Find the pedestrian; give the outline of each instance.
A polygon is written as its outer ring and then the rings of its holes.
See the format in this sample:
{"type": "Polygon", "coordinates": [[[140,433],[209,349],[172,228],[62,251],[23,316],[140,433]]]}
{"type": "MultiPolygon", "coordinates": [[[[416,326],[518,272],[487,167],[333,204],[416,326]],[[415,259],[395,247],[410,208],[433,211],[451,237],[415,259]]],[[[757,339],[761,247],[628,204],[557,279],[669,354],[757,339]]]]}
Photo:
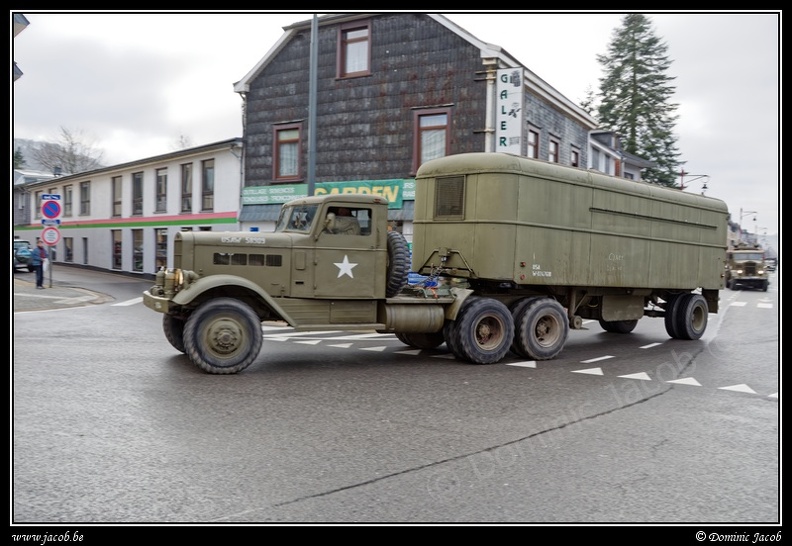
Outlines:
{"type": "Polygon", "coordinates": [[[31,262],[30,262],[34,269],[36,277],[36,289],[44,289],[43,282],[44,284],[44,264],[48,257],[48,253],[44,245],[43,241],[39,238],[36,248],[34,248],[31,254],[31,262]]]}

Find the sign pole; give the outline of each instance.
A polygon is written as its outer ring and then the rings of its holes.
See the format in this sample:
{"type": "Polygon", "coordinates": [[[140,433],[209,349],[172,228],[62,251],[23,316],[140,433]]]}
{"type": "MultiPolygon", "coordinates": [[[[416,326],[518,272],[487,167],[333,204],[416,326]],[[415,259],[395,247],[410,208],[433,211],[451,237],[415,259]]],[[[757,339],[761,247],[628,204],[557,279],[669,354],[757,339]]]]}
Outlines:
{"type": "MultiPolygon", "coordinates": [[[[60,217],[62,213],[61,198],[60,194],[43,194],[41,199],[41,212],[43,229],[41,235],[41,240],[47,245],[52,248],[60,241],[61,236],[59,228],[60,222],[60,217]]],[[[49,288],[52,288],[53,277],[52,272],[54,263],[49,250],[47,256],[49,279],[49,288]]]]}

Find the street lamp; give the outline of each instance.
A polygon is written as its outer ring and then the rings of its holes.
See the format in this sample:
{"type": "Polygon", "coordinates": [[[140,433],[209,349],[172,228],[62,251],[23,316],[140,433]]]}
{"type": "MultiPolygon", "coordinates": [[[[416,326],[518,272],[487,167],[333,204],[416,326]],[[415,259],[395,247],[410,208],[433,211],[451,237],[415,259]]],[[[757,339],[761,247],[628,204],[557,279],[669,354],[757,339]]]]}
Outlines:
{"type": "Polygon", "coordinates": [[[703,178],[702,190],[701,195],[704,195],[704,193],[708,188],[707,184],[709,180],[710,176],[708,175],[692,175],[682,169],[680,172],[680,190],[684,191],[686,187],[685,184],[685,176],[690,177],[687,182],[688,186],[692,182],[703,178]]]}
{"type": "Polygon", "coordinates": [[[754,216],[755,230],[756,232],[756,220],[757,222],[756,216],[757,212],[755,211],[745,211],[744,213],[742,208],[740,208],[740,233],[739,242],[741,243],[743,242],[742,233],[743,235],[742,225],[741,227],[742,218],[749,215],[753,214],[754,216]]]}

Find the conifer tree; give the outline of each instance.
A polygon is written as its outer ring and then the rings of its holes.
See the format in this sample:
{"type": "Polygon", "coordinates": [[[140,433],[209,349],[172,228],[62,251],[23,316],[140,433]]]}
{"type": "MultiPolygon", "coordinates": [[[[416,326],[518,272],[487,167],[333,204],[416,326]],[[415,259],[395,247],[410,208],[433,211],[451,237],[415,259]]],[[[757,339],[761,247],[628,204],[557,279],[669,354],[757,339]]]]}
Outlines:
{"type": "Polygon", "coordinates": [[[647,181],[676,188],[677,173],[681,164],[674,131],[677,105],[669,102],[675,90],[671,83],[675,78],[667,74],[672,61],[666,56],[667,45],[655,35],[649,19],[642,14],[632,13],[624,17],[620,28],[615,29],[606,55],[597,55],[597,61],[602,65],[604,75],[600,78],[599,103],[597,108],[598,120],[601,127],[619,133],[623,150],[653,162],[656,166],[644,170],[642,178],[647,181]]]}

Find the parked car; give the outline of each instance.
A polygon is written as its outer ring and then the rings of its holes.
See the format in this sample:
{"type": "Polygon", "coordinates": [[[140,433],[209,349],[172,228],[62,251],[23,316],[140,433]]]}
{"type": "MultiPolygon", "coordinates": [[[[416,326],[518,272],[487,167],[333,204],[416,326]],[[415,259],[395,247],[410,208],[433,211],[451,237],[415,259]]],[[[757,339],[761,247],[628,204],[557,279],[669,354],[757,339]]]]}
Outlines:
{"type": "Polygon", "coordinates": [[[19,269],[25,269],[30,272],[34,271],[31,265],[30,266],[32,249],[29,241],[20,239],[13,239],[12,262],[12,273],[17,271],[19,269]]]}

